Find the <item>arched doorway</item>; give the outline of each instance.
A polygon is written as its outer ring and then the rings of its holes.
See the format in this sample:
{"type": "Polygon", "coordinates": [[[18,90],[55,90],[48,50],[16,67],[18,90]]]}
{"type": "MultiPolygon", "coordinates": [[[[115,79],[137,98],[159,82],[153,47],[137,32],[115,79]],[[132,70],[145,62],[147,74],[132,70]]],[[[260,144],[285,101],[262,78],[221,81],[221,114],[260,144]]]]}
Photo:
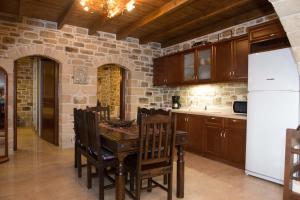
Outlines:
{"type": "Polygon", "coordinates": [[[14,149],[17,150],[17,142],[20,134],[29,134],[34,133],[46,141],[55,145],[59,145],[58,138],[58,107],[58,82],[59,64],[54,60],[41,56],[27,56],[19,59],[15,61],[14,72],[15,87],[14,116],[15,144],[14,149]]]}
{"type": "Polygon", "coordinates": [[[7,87],[8,81],[7,82],[8,78],[7,73],[1,66],[0,68],[0,163],[2,163],[8,161],[8,118],[7,114],[8,108],[7,110],[8,90],[8,85],[7,87]]]}
{"type": "Polygon", "coordinates": [[[98,67],[97,74],[97,99],[100,104],[105,106],[109,106],[110,108],[111,118],[121,119],[125,119],[125,74],[126,70],[122,67],[120,65],[114,64],[108,64],[98,67]]]}

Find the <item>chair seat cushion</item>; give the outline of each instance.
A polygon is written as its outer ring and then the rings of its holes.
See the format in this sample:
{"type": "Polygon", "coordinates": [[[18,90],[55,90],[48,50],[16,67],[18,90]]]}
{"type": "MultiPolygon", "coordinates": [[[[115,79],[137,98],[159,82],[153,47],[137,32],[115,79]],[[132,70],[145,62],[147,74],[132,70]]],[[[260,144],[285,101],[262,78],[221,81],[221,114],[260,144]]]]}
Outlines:
{"type": "MultiPolygon", "coordinates": [[[[112,152],[111,152],[108,150],[104,148],[102,148],[102,159],[105,160],[111,160],[115,158],[115,157],[112,152]]],[[[94,159],[97,159],[98,155],[97,152],[94,152],[89,149],[89,152],[92,157],[94,157],[94,159]]]]}

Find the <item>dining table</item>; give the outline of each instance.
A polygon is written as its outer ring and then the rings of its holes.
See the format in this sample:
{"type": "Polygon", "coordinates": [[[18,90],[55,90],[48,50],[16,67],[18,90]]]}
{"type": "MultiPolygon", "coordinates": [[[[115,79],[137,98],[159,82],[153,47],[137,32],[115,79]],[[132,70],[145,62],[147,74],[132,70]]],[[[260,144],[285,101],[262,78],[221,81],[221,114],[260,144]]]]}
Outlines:
{"type": "MultiPolygon", "coordinates": [[[[134,153],[138,153],[139,149],[139,130],[137,125],[133,125],[130,127],[117,128],[105,123],[100,123],[99,126],[101,139],[101,143],[103,147],[109,150],[114,154],[116,161],[115,188],[116,186],[115,195],[115,200],[125,200],[125,171],[124,160],[128,155],[132,155],[134,153]]],[[[187,143],[188,133],[183,131],[176,131],[176,136],[175,143],[177,151],[177,185],[177,190],[176,194],[177,198],[184,198],[184,168],[185,164],[184,157],[184,147],[187,143]]]]}

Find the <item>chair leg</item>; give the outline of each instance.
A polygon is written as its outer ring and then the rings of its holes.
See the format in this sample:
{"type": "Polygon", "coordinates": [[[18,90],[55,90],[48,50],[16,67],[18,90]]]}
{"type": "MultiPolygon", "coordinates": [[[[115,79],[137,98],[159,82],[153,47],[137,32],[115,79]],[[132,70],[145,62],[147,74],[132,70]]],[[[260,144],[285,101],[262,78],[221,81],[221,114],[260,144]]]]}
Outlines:
{"type": "Polygon", "coordinates": [[[172,180],[173,182],[172,174],[172,170],[168,175],[168,194],[167,197],[168,195],[167,199],[169,200],[172,200],[172,180]]]}
{"type": "Polygon", "coordinates": [[[147,189],[148,192],[152,192],[152,178],[148,178],[148,182],[147,189]]]}
{"type": "Polygon", "coordinates": [[[103,169],[101,169],[101,166],[98,171],[99,187],[99,200],[104,200],[104,178],[103,169]]]}
{"type": "Polygon", "coordinates": [[[88,189],[92,188],[92,173],[91,164],[87,159],[87,187],[88,189]]]}
{"type": "Polygon", "coordinates": [[[136,187],[135,200],[140,200],[141,192],[141,185],[142,183],[140,178],[138,174],[136,177],[136,187]]]}
{"type": "Polygon", "coordinates": [[[80,151],[76,153],[77,155],[77,165],[78,173],[78,177],[82,177],[82,165],[81,156],[81,152],[80,151]]]}
{"type": "Polygon", "coordinates": [[[164,179],[163,182],[165,186],[168,182],[168,176],[166,175],[164,175],[164,179]]]}

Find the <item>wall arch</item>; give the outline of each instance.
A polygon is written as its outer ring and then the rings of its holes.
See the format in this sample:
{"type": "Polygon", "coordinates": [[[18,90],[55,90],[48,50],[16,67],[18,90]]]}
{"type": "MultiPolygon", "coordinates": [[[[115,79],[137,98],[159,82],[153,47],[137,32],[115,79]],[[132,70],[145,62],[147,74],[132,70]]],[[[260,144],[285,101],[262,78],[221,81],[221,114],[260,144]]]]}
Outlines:
{"type": "MultiPolygon", "coordinates": [[[[6,64],[4,64],[4,69],[8,69],[9,88],[8,89],[8,100],[9,104],[8,105],[9,109],[8,116],[8,131],[9,149],[10,155],[13,151],[13,147],[15,142],[14,131],[15,133],[14,126],[14,106],[13,101],[15,97],[14,79],[14,75],[15,61],[21,58],[32,56],[39,56],[46,57],[55,61],[59,64],[59,89],[58,93],[60,97],[62,93],[64,89],[62,79],[63,81],[64,74],[70,76],[69,72],[71,67],[68,63],[68,57],[64,51],[57,50],[54,48],[48,47],[44,45],[39,45],[37,44],[35,45],[16,46],[8,49],[7,56],[8,58],[2,61],[6,64]]],[[[62,119],[64,116],[62,110],[64,103],[61,98],[59,98],[59,141],[59,146],[62,147],[63,145],[63,133],[65,128],[62,124],[62,119]]]]}

